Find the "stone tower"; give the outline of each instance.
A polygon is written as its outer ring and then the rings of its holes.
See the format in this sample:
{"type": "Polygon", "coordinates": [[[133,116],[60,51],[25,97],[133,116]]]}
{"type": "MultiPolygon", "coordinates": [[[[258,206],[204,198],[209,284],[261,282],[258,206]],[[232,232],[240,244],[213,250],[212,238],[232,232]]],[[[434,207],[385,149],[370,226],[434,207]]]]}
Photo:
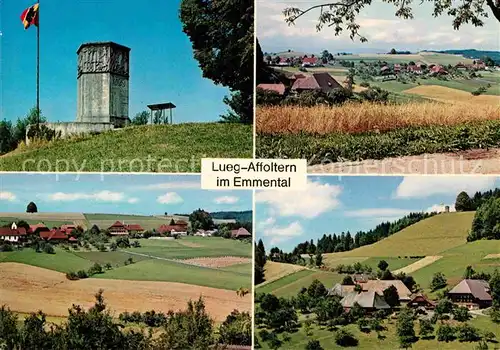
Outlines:
{"type": "Polygon", "coordinates": [[[77,52],[78,57],[77,94],[77,122],[94,123],[110,123],[117,127],[125,126],[129,121],[128,115],[129,105],[129,60],[130,48],[111,42],[82,43],[77,52]]]}

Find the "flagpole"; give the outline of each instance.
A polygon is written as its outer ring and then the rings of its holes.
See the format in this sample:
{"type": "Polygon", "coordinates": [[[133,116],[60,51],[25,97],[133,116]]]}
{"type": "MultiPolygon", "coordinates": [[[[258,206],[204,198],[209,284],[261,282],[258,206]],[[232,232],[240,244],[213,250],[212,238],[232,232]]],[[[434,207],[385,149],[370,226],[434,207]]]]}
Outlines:
{"type": "Polygon", "coordinates": [[[37,73],[36,71],[37,76],[36,78],[37,80],[36,85],[37,95],[37,99],[36,103],[37,107],[37,127],[39,127],[40,119],[40,107],[39,103],[40,98],[39,87],[39,81],[40,51],[40,39],[39,26],[40,20],[39,22],[40,16],[40,11],[39,2],[38,0],[37,27],[37,73]]]}

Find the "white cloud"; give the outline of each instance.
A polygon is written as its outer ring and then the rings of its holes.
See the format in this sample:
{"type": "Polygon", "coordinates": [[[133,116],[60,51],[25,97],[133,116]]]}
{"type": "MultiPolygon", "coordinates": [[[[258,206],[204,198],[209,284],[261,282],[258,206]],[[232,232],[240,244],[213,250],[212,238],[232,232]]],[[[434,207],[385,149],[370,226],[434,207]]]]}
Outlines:
{"type": "Polygon", "coordinates": [[[270,244],[275,244],[291,239],[291,238],[303,235],[304,231],[300,223],[296,221],[291,223],[287,226],[281,227],[271,227],[266,229],[262,231],[262,235],[266,237],[271,237],[270,244]]]}
{"type": "Polygon", "coordinates": [[[138,189],[149,190],[159,190],[180,189],[199,189],[201,188],[201,184],[199,180],[195,181],[196,180],[187,180],[185,181],[181,181],[161,183],[135,187],[138,189]]]}
{"type": "Polygon", "coordinates": [[[133,198],[129,198],[127,201],[128,203],[133,204],[138,202],[139,200],[138,198],[134,197],[133,198]]]}
{"type": "Polygon", "coordinates": [[[181,203],[183,202],[183,198],[178,194],[175,192],[168,192],[163,195],[158,197],[157,200],[158,203],[165,204],[174,204],[181,203]]]}
{"type": "Polygon", "coordinates": [[[464,191],[471,195],[478,191],[482,191],[491,189],[495,186],[496,177],[478,176],[448,176],[444,177],[440,176],[406,176],[399,185],[395,193],[395,198],[424,198],[435,195],[458,195],[459,192],[464,191]]]}
{"type": "Polygon", "coordinates": [[[219,204],[234,204],[238,202],[239,201],[239,197],[233,196],[221,196],[223,197],[218,197],[214,199],[214,203],[219,204]]]}
{"type": "Polygon", "coordinates": [[[0,194],[0,200],[13,201],[17,198],[16,197],[14,193],[5,191],[1,191],[0,194]]]}
{"type": "Polygon", "coordinates": [[[272,217],[269,217],[263,221],[259,223],[259,226],[262,228],[268,227],[274,225],[276,223],[276,219],[272,217]]]}
{"type": "Polygon", "coordinates": [[[347,211],[344,212],[344,215],[348,217],[368,218],[375,217],[400,217],[408,214],[413,211],[408,209],[392,208],[366,208],[368,209],[363,209],[347,211]]]}
{"type": "Polygon", "coordinates": [[[72,193],[58,192],[50,194],[46,197],[51,201],[65,201],[88,200],[93,200],[107,202],[118,202],[126,200],[125,194],[121,192],[114,192],[107,190],[102,191],[93,193],[86,193],[78,192],[72,193]]]}
{"type": "Polygon", "coordinates": [[[450,212],[455,212],[456,210],[454,204],[435,204],[425,210],[425,212],[430,213],[435,212],[442,213],[440,212],[445,212],[445,207],[448,206],[450,212]]]}
{"type": "Polygon", "coordinates": [[[256,202],[266,203],[270,206],[270,210],[282,216],[298,216],[306,218],[314,218],[323,213],[336,208],[341,204],[338,198],[342,191],[341,186],[327,184],[323,184],[319,182],[309,181],[306,190],[300,191],[257,191],[255,197],[256,202]]]}

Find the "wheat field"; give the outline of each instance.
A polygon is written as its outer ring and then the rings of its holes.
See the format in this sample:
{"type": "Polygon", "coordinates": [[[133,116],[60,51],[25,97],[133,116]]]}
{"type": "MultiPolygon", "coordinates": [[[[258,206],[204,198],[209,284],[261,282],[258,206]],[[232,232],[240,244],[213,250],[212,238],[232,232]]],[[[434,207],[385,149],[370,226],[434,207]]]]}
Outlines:
{"type": "Polygon", "coordinates": [[[286,106],[258,106],[256,112],[256,129],[258,133],[274,134],[279,133],[288,133],[292,134],[303,132],[312,134],[345,133],[382,132],[405,127],[431,126],[436,125],[449,126],[479,121],[500,120],[500,106],[485,104],[478,104],[470,105],[430,102],[415,102],[403,104],[392,104],[388,105],[372,103],[350,103],[335,107],[320,105],[312,107],[286,106]]]}

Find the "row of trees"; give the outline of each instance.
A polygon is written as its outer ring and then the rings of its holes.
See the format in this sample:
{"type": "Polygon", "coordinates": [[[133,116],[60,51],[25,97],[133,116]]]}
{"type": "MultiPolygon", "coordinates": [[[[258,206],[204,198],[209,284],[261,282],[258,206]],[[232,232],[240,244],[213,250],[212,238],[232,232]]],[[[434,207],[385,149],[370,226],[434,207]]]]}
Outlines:
{"type": "Polygon", "coordinates": [[[17,148],[18,144],[25,141],[26,137],[26,133],[28,125],[32,124],[36,124],[38,121],[38,117],[40,117],[39,121],[42,123],[46,122],[46,118],[42,114],[37,111],[36,107],[33,107],[28,113],[25,117],[18,118],[15,124],[10,121],[4,120],[0,121],[0,155],[11,151],[17,148]]]}
{"type": "Polygon", "coordinates": [[[500,189],[496,187],[496,189],[483,192],[479,192],[479,191],[474,194],[472,198],[464,191],[460,192],[457,196],[455,203],[455,209],[460,212],[465,211],[474,211],[478,209],[482,204],[486,202],[491,198],[500,198],[500,189]]]}
{"type": "Polygon", "coordinates": [[[155,326],[161,327],[161,332],[154,335],[135,328],[126,329],[123,324],[118,323],[114,320],[110,311],[105,303],[102,289],[95,296],[96,300],[94,305],[86,311],[78,304],[69,309],[67,321],[60,325],[56,325],[48,322],[46,316],[43,312],[32,313],[23,320],[22,326],[18,327],[19,321],[16,314],[4,306],[0,307],[0,347],[13,350],[22,349],[76,349],[87,350],[102,349],[146,350],[175,349],[198,349],[203,350],[218,349],[219,344],[251,345],[251,319],[249,313],[241,313],[235,310],[229,315],[216,332],[214,322],[206,312],[204,302],[202,298],[196,301],[189,301],[185,310],[176,312],[170,311],[159,318],[150,312],[144,314],[147,320],[155,320],[155,326]]]}

